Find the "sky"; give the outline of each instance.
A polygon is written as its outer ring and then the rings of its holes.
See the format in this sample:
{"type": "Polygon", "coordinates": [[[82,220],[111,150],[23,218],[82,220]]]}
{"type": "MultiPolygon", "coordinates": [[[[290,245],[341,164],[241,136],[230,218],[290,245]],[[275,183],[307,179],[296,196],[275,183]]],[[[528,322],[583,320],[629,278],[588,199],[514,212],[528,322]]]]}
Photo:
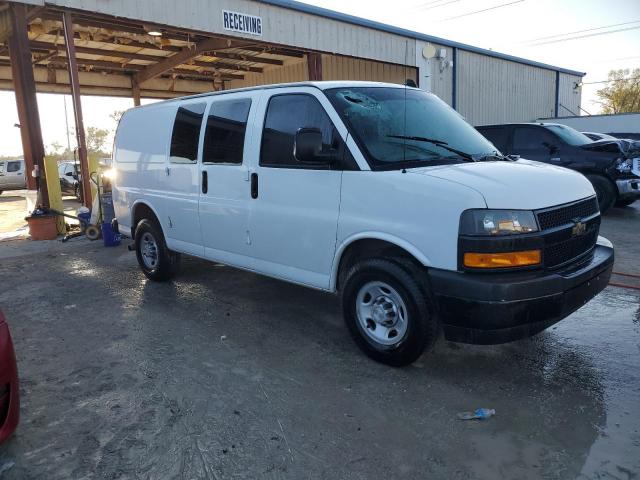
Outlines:
{"type": "MultiPolygon", "coordinates": [[[[640,0],[396,0],[392,2],[368,0],[308,0],[307,3],[447,39],[587,73],[583,81],[582,106],[588,113],[595,114],[600,111],[595,92],[607,84],[599,82],[607,79],[609,69],[640,68],[640,0]]],[[[49,147],[54,141],[66,147],[67,139],[64,117],[64,95],[37,94],[45,145],[49,147]]],[[[13,91],[0,94],[0,155],[21,155],[20,131],[14,126],[18,121],[13,91]]],[[[109,115],[115,110],[123,110],[133,106],[132,100],[124,98],[82,97],[85,125],[114,130],[116,125],[109,115]]],[[[69,125],[73,126],[70,96],[66,96],[69,125]]],[[[70,140],[73,149],[74,137],[70,140]]]]}

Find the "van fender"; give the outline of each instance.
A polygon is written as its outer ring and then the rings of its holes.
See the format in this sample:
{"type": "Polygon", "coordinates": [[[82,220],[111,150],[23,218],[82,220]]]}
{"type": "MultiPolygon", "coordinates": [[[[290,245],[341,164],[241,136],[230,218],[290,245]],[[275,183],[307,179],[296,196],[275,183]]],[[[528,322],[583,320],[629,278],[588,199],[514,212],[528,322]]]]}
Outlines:
{"type": "Polygon", "coordinates": [[[161,218],[158,213],[155,207],[152,206],[147,200],[143,199],[139,199],[134,201],[131,207],[130,212],[130,223],[133,224],[129,226],[130,231],[131,229],[132,238],[134,238],[135,233],[133,230],[134,212],[137,206],[143,205],[151,210],[155,216],[158,221],[158,223],[163,234],[166,238],[162,224],[161,218]]]}
{"type": "Polygon", "coordinates": [[[339,271],[340,262],[344,253],[349,246],[355,242],[361,240],[381,240],[392,244],[404,250],[415,258],[419,262],[426,267],[431,266],[432,262],[421,250],[411,243],[403,239],[387,233],[371,231],[366,231],[354,234],[343,240],[336,250],[332,266],[332,270],[329,287],[330,291],[335,292],[339,271]]]}

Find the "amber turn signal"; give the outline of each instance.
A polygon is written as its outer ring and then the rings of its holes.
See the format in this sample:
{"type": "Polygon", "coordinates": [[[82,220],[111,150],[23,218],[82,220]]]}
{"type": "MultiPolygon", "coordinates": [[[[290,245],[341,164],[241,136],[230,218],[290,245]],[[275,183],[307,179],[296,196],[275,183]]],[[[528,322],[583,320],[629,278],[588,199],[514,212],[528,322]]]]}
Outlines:
{"type": "Polygon", "coordinates": [[[529,250],[527,251],[492,253],[464,253],[464,266],[475,268],[501,268],[536,265],[541,263],[541,250],[529,250]]]}

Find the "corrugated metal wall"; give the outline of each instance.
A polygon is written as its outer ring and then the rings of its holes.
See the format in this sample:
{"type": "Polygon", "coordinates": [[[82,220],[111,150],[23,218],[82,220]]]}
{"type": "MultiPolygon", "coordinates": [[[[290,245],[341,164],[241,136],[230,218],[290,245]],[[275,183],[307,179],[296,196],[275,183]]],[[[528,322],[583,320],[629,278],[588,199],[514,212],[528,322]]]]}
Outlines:
{"type": "Polygon", "coordinates": [[[374,81],[404,84],[406,80],[410,78],[416,81],[417,76],[417,72],[416,68],[407,66],[372,61],[362,59],[322,54],[322,66],[323,80],[351,80],[374,81]]]}
{"type": "Polygon", "coordinates": [[[554,71],[485,56],[460,50],[457,56],[457,110],[473,125],[510,122],[528,122],[540,117],[553,116],[555,109],[555,83],[556,75],[554,71]]]}
{"type": "MultiPolygon", "coordinates": [[[[417,72],[415,67],[411,67],[348,57],[322,54],[322,66],[323,80],[356,80],[385,82],[403,84],[407,78],[416,79],[417,72]]],[[[236,80],[224,82],[227,89],[278,83],[305,81],[309,78],[306,58],[294,63],[290,63],[282,67],[266,68],[262,74],[252,73],[244,73],[244,80],[236,80]]]]}
{"type": "Polygon", "coordinates": [[[433,44],[437,50],[444,48],[446,51],[446,56],[443,62],[437,58],[430,59],[429,64],[431,87],[430,91],[436,95],[448,104],[452,105],[453,80],[452,75],[452,69],[446,62],[452,60],[453,56],[453,49],[433,44]]]}
{"type": "Polygon", "coordinates": [[[308,71],[306,59],[302,59],[293,63],[288,63],[281,67],[275,67],[265,68],[262,74],[258,73],[244,73],[244,80],[225,81],[225,88],[227,89],[247,87],[270,84],[295,82],[308,80],[308,71]]]}
{"type": "Polygon", "coordinates": [[[576,84],[579,84],[583,81],[581,77],[560,73],[559,76],[559,104],[558,115],[560,116],[575,115],[580,115],[579,105],[581,107],[581,86],[574,88],[576,84]]]}
{"type": "Polygon", "coordinates": [[[126,18],[135,19],[208,32],[215,32],[237,37],[257,39],[261,41],[394,63],[415,65],[415,40],[394,34],[288,9],[248,0],[154,0],[152,9],[148,1],[132,0],[46,0],[49,4],[102,13],[126,18]],[[224,30],[222,22],[222,10],[229,10],[262,17],[263,24],[263,35],[259,37],[224,30]]]}

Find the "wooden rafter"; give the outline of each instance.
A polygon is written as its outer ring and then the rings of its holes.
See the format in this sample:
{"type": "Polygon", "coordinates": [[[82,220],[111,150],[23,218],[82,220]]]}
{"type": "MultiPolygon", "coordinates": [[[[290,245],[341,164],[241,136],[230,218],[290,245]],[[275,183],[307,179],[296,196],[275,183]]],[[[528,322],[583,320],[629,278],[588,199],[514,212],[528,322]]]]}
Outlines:
{"type": "Polygon", "coordinates": [[[193,48],[185,47],[179,52],[156,63],[149,66],[142,71],[136,74],[137,80],[139,84],[158,76],[165,72],[183,64],[187,63],[192,60],[203,52],[225,48],[229,47],[230,41],[216,38],[209,38],[196,44],[193,48]]]}

